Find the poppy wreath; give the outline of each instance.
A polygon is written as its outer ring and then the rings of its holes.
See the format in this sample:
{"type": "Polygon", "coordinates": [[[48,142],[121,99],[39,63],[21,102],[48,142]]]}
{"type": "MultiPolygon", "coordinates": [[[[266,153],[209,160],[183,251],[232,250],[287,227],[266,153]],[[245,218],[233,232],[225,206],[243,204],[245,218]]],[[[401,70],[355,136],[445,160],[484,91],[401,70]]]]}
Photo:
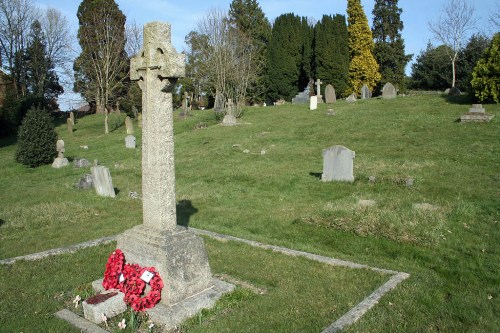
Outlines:
{"type": "Polygon", "coordinates": [[[153,307],[161,300],[161,292],[163,288],[163,281],[156,271],[154,267],[149,267],[143,268],[137,264],[125,264],[124,255],[118,248],[109,258],[104,276],[103,285],[106,290],[114,288],[118,289],[125,294],[124,301],[131,306],[134,311],[141,312],[153,307]],[[150,289],[146,296],[140,297],[144,292],[147,283],[141,277],[146,271],[152,273],[153,277],[149,281],[150,289]]]}

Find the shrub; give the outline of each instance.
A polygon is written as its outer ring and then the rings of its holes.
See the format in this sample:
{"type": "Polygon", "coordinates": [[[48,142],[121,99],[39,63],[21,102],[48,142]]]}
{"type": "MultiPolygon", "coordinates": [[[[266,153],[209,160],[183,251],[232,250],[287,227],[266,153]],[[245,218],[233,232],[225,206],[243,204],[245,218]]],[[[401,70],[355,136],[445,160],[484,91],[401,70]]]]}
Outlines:
{"type": "Polygon", "coordinates": [[[27,113],[23,120],[18,132],[18,144],[16,154],[16,160],[21,163],[29,167],[37,167],[41,165],[51,163],[57,154],[56,147],[57,137],[51,117],[48,112],[44,109],[32,107],[27,113]]]}
{"type": "Polygon", "coordinates": [[[471,84],[476,96],[480,102],[491,102],[500,103],[500,79],[498,74],[500,71],[500,63],[499,59],[500,55],[500,33],[496,33],[494,36],[490,46],[486,50],[481,58],[477,63],[473,71],[471,84]]]}

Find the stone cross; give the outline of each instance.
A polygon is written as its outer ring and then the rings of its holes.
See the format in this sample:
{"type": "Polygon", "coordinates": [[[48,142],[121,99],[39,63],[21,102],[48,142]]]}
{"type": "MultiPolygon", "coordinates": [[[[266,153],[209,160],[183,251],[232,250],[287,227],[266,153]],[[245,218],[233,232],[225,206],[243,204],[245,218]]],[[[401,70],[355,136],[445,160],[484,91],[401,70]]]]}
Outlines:
{"type": "Polygon", "coordinates": [[[56,143],[56,149],[58,153],[58,158],[64,158],[65,146],[65,144],[63,140],[59,139],[56,143]]]}
{"type": "Polygon", "coordinates": [[[140,53],[131,59],[130,77],[132,81],[138,81],[142,92],[142,123],[143,127],[142,138],[142,184],[143,206],[143,224],[149,227],[161,230],[172,230],[176,228],[176,210],[173,127],[172,90],[179,77],[185,76],[185,55],[177,53],[171,43],[171,29],[169,24],[158,22],[152,22],[144,26],[144,45],[140,53]]]}
{"type": "Polygon", "coordinates": [[[321,96],[320,86],[323,82],[319,79],[316,80],[316,85],[317,89],[316,87],[317,92],[317,96],[321,96]]]}

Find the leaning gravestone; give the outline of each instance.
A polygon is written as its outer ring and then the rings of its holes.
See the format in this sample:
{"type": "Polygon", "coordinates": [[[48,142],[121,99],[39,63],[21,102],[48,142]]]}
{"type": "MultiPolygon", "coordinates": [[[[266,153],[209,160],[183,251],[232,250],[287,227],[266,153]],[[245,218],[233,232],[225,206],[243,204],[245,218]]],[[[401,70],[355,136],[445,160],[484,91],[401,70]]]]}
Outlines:
{"type": "Polygon", "coordinates": [[[330,84],[328,84],[325,88],[325,101],[327,104],[331,104],[336,102],[336,93],[334,87],[330,84]]]}
{"type": "Polygon", "coordinates": [[[125,120],[126,130],[127,134],[130,135],[134,133],[134,130],[132,121],[130,117],[128,115],[125,120]]]}
{"type": "Polygon", "coordinates": [[[362,88],[361,89],[361,99],[368,99],[372,97],[372,94],[369,88],[366,84],[363,84],[362,88]]]}
{"type": "Polygon", "coordinates": [[[321,178],[323,182],[338,181],[346,181],[350,182],[354,181],[353,170],[353,160],[355,157],[355,152],[350,150],[345,147],[340,145],[336,145],[323,150],[323,169],[322,178],[321,178]]]}
{"type": "Polygon", "coordinates": [[[112,181],[112,179],[108,168],[103,166],[96,165],[91,168],[91,172],[94,186],[98,195],[106,197],[110,197],[114,198],[116,196],[112,181]]]}
{"type": "Polygon", "coordinates": [[[353,93],[351,95],[346,98],[346,102],[351,102],[349,103],[356,102],[357,98],[356,99],[356,95],[357,94],[353,93]]]}
{"type": "Polygon", "coordinates": [[[396,98],[397,94],[395,87],[389,82],[387,82],[384,86],[382,92],[382,97],[385,99],[389,99],[396,98]]]}
{"type": "Polygon", "coordinates": [[[163,281],[160,304],[147,311],[151,319],[171,329],[187,317],[193,315],[203,308],[210,307],[222,293],[231,290],[234,286],[213,279],[211,273],[207,255],[202,239],[185,227],[177,226],[176,211],[174,153],[172,91],[178,79],[185,75],[185,55],[177,53],[171,43],[171,34],[170,25],[166,23],[154,22],[144,25],[143,49],[131,59],[131,81],[138,81],[142,94],[143,129],[142,136],[142,175],[143,223],[126,231],[117,237],[117,247],[122,250],[128,263],[137,263],[142,266],[154,266],[163,281]]]}
{"type": "Polygon", "coordinates": [[[57,140],[56,145],[56,149],[58,153],[58,157],[56,158],[55,159],[52,165],[52,167],[57,168],[61,168],[66,166],[70,164],[69,163],[68,159],[64,157],[65,148],[63,140],[57,140]]]}
{"type": "Polygon", "coordinates": [[[310,110],[316,110],[317,108],[318,100],[318,96],[311,96],[310,99],[310,110]]]}

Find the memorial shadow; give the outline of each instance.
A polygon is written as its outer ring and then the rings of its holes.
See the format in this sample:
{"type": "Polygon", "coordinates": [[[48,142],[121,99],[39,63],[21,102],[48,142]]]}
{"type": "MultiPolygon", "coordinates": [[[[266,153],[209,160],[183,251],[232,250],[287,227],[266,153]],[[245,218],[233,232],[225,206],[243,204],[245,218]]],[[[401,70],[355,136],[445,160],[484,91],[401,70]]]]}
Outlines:
{"type": "Polygon", "coordinates": [[[176,209],[177,225],[183,226],[185,227],[189,227],[189,225],[190,217],[198,212],[198,209],[195,208],[190,200],[180,200],[176,205],[176,209]]]}
{"type": "Polygon", "coordinates": [[[309,175],[317,178],[320,180],[321,180],[322,174],[322,172],[310,172],[309,175]]]}
{"type": "Polygon", "coordinates": [[[441,98],[445,99],[448,103],[452,104],[465,105],[470,105],[476,102],[474,100],[471,96],[467,95],[462,95],[454,96],[446,94],[441,94],[441,98]]]}

